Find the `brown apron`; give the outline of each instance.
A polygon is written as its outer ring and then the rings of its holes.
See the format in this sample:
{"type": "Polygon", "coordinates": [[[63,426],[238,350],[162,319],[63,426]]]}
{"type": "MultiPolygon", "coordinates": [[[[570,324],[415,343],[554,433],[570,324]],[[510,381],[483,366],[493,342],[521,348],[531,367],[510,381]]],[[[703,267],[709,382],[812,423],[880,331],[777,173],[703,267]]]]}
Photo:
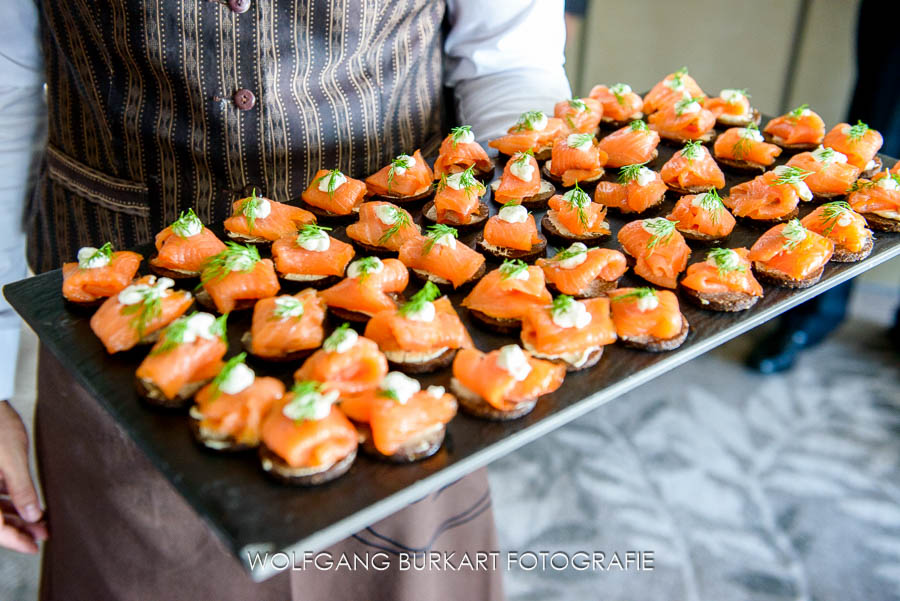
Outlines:
{"type": "MultiPolygon", "coordinates": [[[[112,419],[47,350],[41,349],[38,373],[39,387],[35,421],[36,450],[46,502],[50,540],[45,544],[40,599],[44,601],[284,601],[419,601],[427,599],[489,601],[502,599],[501,572],[494,570],[403,570],[399,553],[415,556],[417,552],[456,553],[454,566],[465,552],[492,551],[498,549],[485,469],[478,471],[326,550],[336,564],[342,552],[348,556],[369,554],[373,566],[391,564],[386,570],[318,570],[311,567],[287,571],[264,582],[254,583],[237,561],[112,419]]],[[[407,566],[424,564],[408,559],[407,566]]]]}

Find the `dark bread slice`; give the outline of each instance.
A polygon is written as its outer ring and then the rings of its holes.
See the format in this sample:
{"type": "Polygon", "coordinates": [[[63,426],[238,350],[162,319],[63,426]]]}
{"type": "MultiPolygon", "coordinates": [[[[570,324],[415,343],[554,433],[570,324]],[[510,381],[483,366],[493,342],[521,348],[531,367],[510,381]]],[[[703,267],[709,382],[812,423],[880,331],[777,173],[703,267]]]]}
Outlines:
{"type": "Polygon", "coordinates": [[[418,269],[410,268],[410,272],[418,279],[423,282],[429,281],[436,285],[442,292],[455,291],[461,291],[472,285],[483,277],[486,272],[486,265],[483,263],[479,268],[467,281],[462,283],[459,287],[455,288],[451,282],[434,274],[418,269]]]}
{"type": "Polygon", "coordinates": [[[460,407],[465,413],[476,417],[493,421],[508,421],[520,418],[532,411],[536,405],[537,399],[528,399],[517,404],[512,410],[504,411],[495,408],[477,394],[460,383],[454,376],[451,380],[451,388],[456,396],[460,407]]]}
{"type": "Polygon", "coordinates": [[[743,173],[755,173],[762,174],[767,170],[767,166],[754,162],[735,159],[731,159],[719,157],[714,157],[719,164],[731,171],[743,173]]]}
{"type": "Polygon", "coordinates": [[[240,443],[230,435],[224,436],[214,436],[209,433],[203,431],[200,426],[201,420],[197,418],[191,413],[189,416],[189,427],[196,441],[204,447],[215,452],[230,453],[236,453],[256,448],[257,445],[252,445],[244,443],[240,443]]]}
{"type": "Polygon", "coordinates": [[[348,236],[352,244],[365,256],[375,256],[381,258],[396,258],[398,254],[398,251],[394,251],[381,246],[372,245],[358,241],[348,236]]]}
{"type": "MultiPolygon", "coordinates": [[[[327,311],[334,316],[343,321],[348,321],[356,323],[364,323],[368,322],[371,316],[367,314],[346,309],[340,307],[328,306],[327,311]]],[[[387,295],[396,301],[398,305],[403,303],[405,299],[402,294],[390,293],[387,295]]]]}
{"type": "Polygon", "coordinates": [[[477,310],[472,309],[468,309],[469,313],[475,320],[488,329],[495,332],[508,334],[517,332],[521,327],[521,319],[493,317],[477,310]]]}
{"type": "Polygon", "coordinates": [[[193,396],[212,379],[196,382],[190,382],[184,385],[173,400],[166,397],[154,382],[148,380],[135,377],[135,384],[138,395],[147,405],[165,409],[183,409],[189,405],[193,396]]]}
{"type": "Polygon", "coordinates": [[[226,231],[228,237],[241,243],[258,245],[271,244],[272,241],[266,238],[239,233],[230,231],[226,231]]]}
{"type": "Polygon", "coordinates": [[[546,240],[542,239],[536,244],[532,245],[531,249],[526,251],[515,249],[494,246],[486,242],[483,237],[483,233],[478,233],[475,241],[476,249],[485,254],[495,258],[501,261],[509,259],[517,259],[522,260],[528,263],[533,263],[536,259],[544,257],[547,244],[546,240]]]}
{"type": "Polygon", "coordinates": [[[824,193],[814,194],[813,202],[829,202],[838,199],[846,197],[846,193],[824,193]]]}
{"type": "MultiPolygon", "coordinates": [[[[535,195],[521,199],[521,205],[531,210],[540,210],[546,208],[549,200],[552,196],[556,194],[556,187],[550,182],[542,179],[540,191],[535,195]]],[[[489,185],[495,194],[500,184],[500,180],[496,180],[489,185]]],[[[495,195],[493,197],[494,202],[501,204],[497,199],[495,195]]]]}
{"type": "MultiPolygon", "coordinates": [[[[598,278],[594,280],[583,290],[576,294],[568,295],[578,299],[585,299],[605,296],[605,293],[618,287],[618,279],[611,281],[606,281],[598,278]]],[[[558,289],[555,284],[547,280],[546,284],[548,289],[555,294],[564,294],[558,289]]]]}
{"type": "MultiPolygon", "coordinates": [[[[480,225],[486,221],[490,216],[490,210],[486,202],[480,201],[476,211],[471,217],[471,221],[465,224],[459,223],[455,216],[451,214],[444,224],[460,229],[472,228],[480,225]]],[[[437,212],[433,201],[429,201],[423,208],[422,215],[425,219],[433,223],[438,223],[437,218],[437,212]]]]}
{"type": "Polygon", "coordinates": [[[756,304],[760,297],[758,297],[740,292],[704,293],[685,286],[679,282],[679,289],[684,296],[693,304],[703,309],[722,312],[736,312],[748,309],[756,304]]]}
{"type": "Polygon", "coordinates": [[[675,145],[681,148],[687,141],[698,141],[704,144],[711,143],[718,135],[715,129],[711,129],[698,138],[687,138],[671,135],[667,133],[658,132],[662,141],[663,141],[670,145],[675,145]]]}
{"type": "Polygon", "coordinates": [[[762,220],[749,217],[734,215],[737,220],[746,225],[768,228],[781,223],[785,223],[795,218],[799,215],[799,208],[796,208],[788,214],[784,216],[772,219],[762,220]]]}
{"type": "Polygon", "coordinates": [[[717,118],[717,125],[725,128],[738,127],[746,127],[752,123],[758,126],[761,121],[761,113],[756,109],[751,107],[750,115],[746,117],[727,119],[723,120],[722,117],[727,117],[724,114],[717,118]]]}
{"type": "Polygon", "coordinates": [[[600,244],[610,237],[612,233],[604,233],[575,236],[567,231],[563,231],[555,222],[551,217],[549,213],[546,213],[541,220],[541,228],[547,239],[557,245],[567,246],[573,242],[581,242],[588,246],[596,246],[600,244]]]}
{"type": "Polygon", "coordinates": [[[628,347],[651,352],[660,352],[673,350],[681,346],[686,339],[689,333],[690,327],[686,318],[682,314],[682,328],[678,334],[672,338],[666,339],[661,339],[651,336],[644,336],[632,338],[620,338],[624,345],[628,347]]]}
{"type": "Polygon", "coordinates": [[[671,184],[667,184],[668,190],[680,195],[694,195],[704,193],[709,191],[715,187],[713,186],[695,186],[684,188],[671,184]]]}
{"type": "Polygon", "coordinates": [[[877,155],[872,159],[876,164],[870,169],[860,172],[860,178],[870,179],[880,172],[883,168],[883,162],[881,158],[877,155]]]}
{"type": "Polygon", "coordinates": [[[401,196],[376,194],[367,200],[381,200],[393,203],[398,205],[415,203],[426,199],[432,196],[434,192],[434,187],[430,186],[427,190],[418,194],[410,196],[401,196]]]}
{"type": "Polygon", "coordinates": [[[815,150],[821,143],[809,143],[789,144],[785,144],[782,138],[770,134],[763,131],[762,134],[766,142],[777,145],[787,153],[796,153],[815,150]]]}
{"type": "Polygon", "coordinates": [[[635,120],[641,120],[645,116],[643,112],[636,112],[628,120],[616,120],[605,116],[601,118],[601,128],[615,130],[620,129],[628,125],[635,120]]]}
{"type": "Polygon", "coordinates": [[[99,299],[84,302],[71,300],[64,297],[65,303],[69,309],[82,313],[91,313],[106,301],[108,297],[97,298],[99,299]]]}
{"type": "MultiPolygon", "coordinates": [[[[212,298],[206,290],[202,288],[194,294],[196,302],[204,308],[212,312],[219,312],[212,298]]],[[[231,312],[247,310],[253,308],[258,299],[240,299],[235,302],[235,307],[231,312]]]]}
{"type": "Polygon", "coordinates": [[[341,460],[326,468],[294,468],[288,465],[283,459],[262,443],[259,449],[260,462],[263,470],[270,476],[281,483],[292,485],[311,486],[320,485],[340,477],[350,469],[357,455],[356,448],[341,460]]]}
{"type": "Polygon", "coordinates": [[[257,359],[264,361],[278,363],[297,361],[304,359],[310,355],[316,349],[314,348],[297,350],[281,356],[266,356],[258,355],[252,352],[252,335],[249,329],[241,336],[241,341],[242,345],[249,355],[257,359]]]}
{"type": "Polygon", "coordinates": [[[867,221],[869,226],[873,229],[886,232],[900,232],[900,220],[883,217],[872,213],[862,213],[862,215],[867,221]]]}
{"type": "Polygon", "coordinates": [[[823,274],[824,269],[824,265],[811,275],[806,278],[798,280],[794,279],[779,271],[767,267],[756,260],[753,264],[754,275],[761,281],[781,287],[797,289],[807,288],[817,283],[823,274]]]}
{"type": "MultiPolygon", "coordinates": [[[[541,169],[543,177],[559,185],[563,185],[563,178],[552,173],[551,170],[552,160],[546,160],[541,169]]],[[[595,184],[604,176],[605,172],[602,168],[601,172],[597,175],[588,179],[578,181],[578,185],[583,188],[588,187],[592,184],[595,184]]]]}
{"type": "Polygon", "coordinates": [[[406,464],[421,460],[431,456],[438,452],[443,442],[446,432],[445,426],[431,430],[422,435],[418,436],[404,444],[397,452],[391,455],[384,455],[375,447],[370,426],[366,423],[354,422],[359,433],[360,445],[364,453],[372,457],[392,463],[406,464]]]}
{"type": "Polygon", "coordinates": [[[562,358],[545,356],[535,352],[531,347],[523,345],[534,357],[560,365],[564,365],[567,372],[571,372],[580,371],[594,366],[601,360],[603,353],[603,347],[601,346],[590,353],[586,361],[580,366],[576,366],[562,358]]]}
{"type": "Polygon", "coordinates": [[[399,361],[391,358],[390,351],[383,352],[388,358],[389,365],[393,368],[408,374],[419,374],[430,373],[450,366],[457,353],[458,349],[453,348],[449,348],[440,355],[426,361],[399,361]]]}
{"type": "Polygon", "coordinates": [[[297,205],[315,215],[318,222],[323,222],[337,224],[350,222],[358,217],[359,211],[359,204],[352,208],[351,212],[345,215],[334,213],[325,209],[312,205],[300,199],[295,200],[297,205]]]}
{"type": "Polygon", "coordinates": [[[687,240],[708,244],[719,242],[728,238],[728,235],[720,237],[714,237],[695,230],[678,228],[676,224],[676,230],[687,240]]]}
{"type": "MultiPolygon", "coordinates": [[[[541,161],[546,160],[550,158],[552,153],[552,144],[550,144],[537,150],[533,150],[533,156],[536,161],[541,161]]],[[[499,154],[512,158],[513,155],[508,155],[503,152],[499,152],[499,154]]]]}
{"type": "Polygon", "coordinates": [[[201,271],[191,272],[180,270],[173,270],[154,264],[153,260],[157,257],[154,255],[148,262],[148,266],[150,271],[159,277],[167,277],[176,281],[181,281],[197,279],[201,276],[201,271]]]}
{"type": "Polygon", "coordinates": [[[861,251],[855,252],[851,251],[842,246],[835,244],[834,251],[830,260],[836,262],[857,262],[869,256],[874,246],[873,237],[870,233],[866,243],[861,251]]]}
{"type": "Polygon", "coordinates": [[[295,279],[297,274],[284,273],[276,271],[278,277],[282,284],[283,289],[298,289],[307,288],[322,289],[327,288],[339,282],[343,276],[329,275],[331,276],[318,276],[314,279],[295,279]]]}

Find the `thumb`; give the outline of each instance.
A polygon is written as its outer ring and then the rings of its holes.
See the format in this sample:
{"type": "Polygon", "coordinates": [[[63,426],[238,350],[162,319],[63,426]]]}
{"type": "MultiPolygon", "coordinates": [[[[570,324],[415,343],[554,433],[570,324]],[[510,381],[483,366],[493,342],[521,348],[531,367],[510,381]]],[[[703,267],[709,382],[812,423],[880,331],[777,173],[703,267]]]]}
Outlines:
{"type": "Polygon", "coordinates": [[[3,466],[3,474],[8,494],[19,515],[28,522],[37,522],[42,517],[42,511],[40,507],[37,493],[32,480],[29,468],[27,455],[16,453],[7,464],[3,466]]]}

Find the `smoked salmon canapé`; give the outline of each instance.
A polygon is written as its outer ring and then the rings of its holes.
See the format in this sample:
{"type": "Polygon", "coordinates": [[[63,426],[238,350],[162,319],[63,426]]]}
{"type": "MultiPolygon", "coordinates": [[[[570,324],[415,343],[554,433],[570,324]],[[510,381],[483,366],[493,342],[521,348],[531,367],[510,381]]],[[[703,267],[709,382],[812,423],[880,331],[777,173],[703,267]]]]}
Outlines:
{"type": "Polygon", "coordinates": [[[620,228],[617,236],[625,254],[633,258],[635,262],[634,270],[636,274],[649,282],[665,288],[676,289],[678,276],[686,268],[690,253],[690,249],[676,227],[678,223],[660,217],[633,221],[620,228]]]}
{"type": "Polygon", "coordinates": [[[208,313],[196,312],[177,319],[164,329],[156,343],[136,371],[136,384],[139,395],[150,404],[170,408],[179,408],[185,406],[193,395],[218,374],[222,366],[222,360],[228,349],[226,334],[226,314],[217,318],[208,313]]]}
{"type": "Polygon", "coordinates": [[[594,201],[598,204],[618,210],[621,214],[641,214],[664,203],[667,187],[659,173],[648,168],[642,164],[622,166],[619,173],[617,182],[604,181],[598,182],[594,195],[594,201]]]}
{"type": "Polygon", "coordinates": [[[458,349],[472,347],[473,343],[466,329],[460,320],[449,299],[442,295],[434,284],[426,282],[423,288],[397,309],[391,309],[377,313],[369,320],[364,333],[365,337],[374,341],[385,355],[392,366],[408,373],[426,373],[449,366],[458,349]]]}
{"type": "Polygon", "coordinates": [[[158,275],[177,280],[195,278],[199,276],[206,261],[226,248],[224,243],[210,230],[204,226],[191,208],[185,213],[183,212],[177,220],[156,235],[155,242],[157,254],[150,258],[148,262],[151,270],[158,275]]]}
{"type": "Polygon", "coordinates": [[[802,151],[811,150],[822,144],[825,134],[825,124],[823,120],[818,114],[811,110],[806,103],[783,115],[770,120],[763,130],[765,137],[771,142],[788,151],[802,151]]]}
{"type": "Polygon", "coordinates": [[[691,140],[705,142],[711,141],[716,135],[714,128],[716,124],[716,115],[702,106],[703,98],[692,97],[680,100],[674,104],[649,115],[648,120],[650,129],[657,131],[662,139],[680,144],[691,140]]]}
{"type": "Polygon", "coordinates": [[[494,164],[482,146],[476,141],[471,126],[465,125],[452,128],[450,133],[443,141],[440,147],[438,156],[434,165],[434,178],[440,180],[442,176],[449,175],[472,168],[476,177],[481,178],[488,177],[493,174],[494,164]]]}
{"type": "Polygon", "coordinates": [[[270,361],[287,361],[301,359],[322,345],[325,336],[324,327],[326,312],[326,304],[314,289],[306,289],[294,295],[282,295],[259,300],[254,307],[251,327],[241,338],[246,350],[253,356],[270,361]]]}
{"type": "Polygon", "coordinates": [[[681,312],[676,294],[668,290],[658,290],[647,287],[621,288],[609,292],[611,314],[618,338],[625,346],[651,352],[659,352],[672,350],[682,345],[689,333],[689,323],[681,312]]]}
{"type": "Polygon", "coordinates": [[[515,332],[521,326],[521,320],[528,309],[533,306],[544,306],[552,303],[552,298],[546,287],[543,271],[540,267],[530,266],[519,260],[505,261],[499,268],[489,272],[479,280],[467,297],[461,303],[475,319],[492,330],[503,333],[515,332]]]}
{"type": "Polygon", "coordinates": [[[241,353],[228,360],[211,382],[198,391],[189,412],[191,429],[197,441],[204,446],[215,451],[231,452],[255,448],[259,445],[261,424],[273,405],[285,395],[285,385],[274,377],[258,377],[252,368],[245,364],[246,353],[241,353]]]}
{"type": "Polygon", "coordinates": [[[333,332],[323,343],[322,348],[313,353],[294,374],[295,380],[311,380],[321,383],[326,391],[335,391],[344,399],[374,389],[388,372],[388,361],[375,342],[361,336],[345,322],[333,332]]]}
{"type": "Polygon", "coordinates": [[[434,200],[427,203],[423,208],[422,214],[429,222],[459,227],[474,227],[486,221],[490,214],[489,207],[482,199],[487,190],[485,185],[475,178],[473,168],[471,167],[463,171],[443,176],[436,186],[436,191],[434,200]]]}
{"type": "Polygon", "coordinates": [[[254,188],[252,196],[233,202],[233,215],[224,221],[224,226],[229,237],[241,242],[259,244],[274,241],[286,235],[297,232],[302,226],[317,221],[314,214],[301,208],[257,196],[254,188]]]}
{"type": "Polygon", "coordinates": [[[191,292],[171,290],[175,283],[172,279],[149,275],[141,278],[127,286],[116,295],[106,299],[90,320],[91,328],[104,345],[110,354],[128,350],[139,344],[148,344],[156,341],[160,330],[185,313],[194,302],[191,292]]]}
{"type": "Polygon", "coordinates": [[[281,290],[272,259],[261,259],[258,249],[252,245],[243,245],[228,241],[226,249],[208,260],[201,274],[202,289],[196,293],[197,302],[207,308],[214,309],[223,314],[251,308],[258,299],[274,296],[281,290]]]}
{"type": "Polygon", "coordinates": [[[610,303],[608,298],[594,298],[576,301],[572,296],[558,295],[549,306],[531,308],[522,319],[521,346],[535,357],[564,365],[567,371],[576,371],[594,366],[599,362],[603,352],[603,347],[616,341],[617,337],[610,313],[610,303]]]}
{"type": "Polygon", "coordinates": [[[543,270],[548,290],[578,298],[591,298],[603,295],[607,291],[616,287],[619,279],[627,270],[627,259],[620,251],[603,248],[590,248],[579,242],[575,242],[568,247],[560,250],[550,259],[538,259],[536,265],[543,270]]]}
{"type": "Polygon", "coordinates": [[[739,172],[764,173],[767,167],[771,166],[783,151],[779,146],[765,142],[764,138],[755,125],[731,128],[719,135],[714,144],[715,159],[722,165],[739,172]]]}
{"type": "Polygon", "coordinates": [[[735,219],[724,205],[716,190],[712,190],[696,195],[689,195],[681,197],[667,218],[676,224],[676,228],[686,239],[704,242],[720,241],[729,236],[736,224],[735,219]]]}
{"type": "Polygon", "coordinates": [[[394,371],[387,374],[376,389],[351,400],[341,402],[341,406],[356,425],[363,451],[370,456],[395,463],[410,463],[434,455],[440,448],[445,436],[446,426],[457,414],[457,400],[441,386],[430,386],[423,391],[418,381],[400,372],[394,371]]]}
{"type": "Polygon", "coordinates": [[[708,251],[705,261],[694,263],[689,266],[685,275],[679,283],[679,290],[692,302],[701,308],[714,311],[729,312],[743,311],[753,306],[763,295],[763,289],[753,275],[751,264],[747,257],[749,252],[746,248],[713,248],[708,251]]]}
{"type": "Polygon", "coordinates": [[[811,152],[802,152],[795,155],[787,162],[787,166],[800,168],[811,173],[803,180],[817,199],[832,199],[845,196],[858,178],[860,173],[859,168],[847,162],[847,156],[830,148],[820,146],[811,152]]]}
{"type": "Polygon", "coordinates": [[[346,278],[334,285],[321,291],[320,295],[325,301],[330,312],[341,319],[356,322],[364,322],[379,311],[396,308],[400,293],[407,287],[409,276],[407,268],[402,262],[396,259],[380,259],[376,257],[363,257],[350,263],[347,269],[346,278]]]}
{"type": "Polygon", "coordinates": [[[409,268],[418,279],[431,282],[441,287],[459,288],[481,278],[485,271],[485,257],[458,240],[458,231],[454,228],[440,224],[427,227],[426,235],[409,240],[399,250],[399,260],[409,268]]]}
{"type": "Polygon", "coordinates": [[[519,153],[531,151],[536,160],[545,160],[550,158],[551,150],[554,140],[568,130],[565,124],[561,119],[549,117],[542,111],[529,111],[521,115],[518,120],[508,131],[507,135],[488,142],[489,146],[508,156],[513,156],[519,153]]]}
{"type": "Polygon", "coordinates": [[[102,303],[103,299],[116,295],[130,283],[137,272],[143,258],[140,254],[129,251],[114,251],[111,244],[107,242],[99,248],[85,247],[78,250],[76,262],[65,263],[62,268],[62,294],[67,301],[76,305],[93,306],[102,303]]]}
{"type": "Polygon", "coordinates": [[[757,277],[765,282],[788,288],[804,288],[814,285],[820,278],[834,251],[834,245],[831,240],[806,228],[799,220],[793,219],[787,223],[779,224],[766,231],[753,245],[748,256],[757,277]]]}
{"type": "Polygon", "coordinates": [[[556,103],[554,109],[554,116],[564,122],[569,133],[579,133],[596,135],[603,113],[603,106],[601,102],[591,97],[585,98],[575,98],[561,101],[556,103]]]}
{"type": "Polygon", "coordinates": [[[364,201],[367,191],[366,185],[363,181],[347,177],[339,169],[323,170],[318,171],[310,184],[301,196],[306,208],[319,219],[335,221],[341,221],[358,212],[360,204],[364,201]]]}
{"type": "Polygon", "coordinates": [[[405,242],[421,236],[421,231],[410,213],[404,209],[391,203],[382,201],[371,201],[363,204],[360,208],[358,222],[346,226],[346,235],[364,252],[371,255],[384,257],[395,256],[399,249],[405,242]]]}
{"type": "Polygon", "coordinates": [[[725,185],[725,176],[707,148],[697,141],[689,141],[664,164],[660,171],[660,176],[670,191],[680,194],[697,194],[714,189],[722,189],[725,185]]]}
{"type": "Polygon", "coordinates": [[[595,182],[603,176],[608,155],[599,148],[593,134],[589,133],[572,133],[567,136],[558,138],[551,151],[551,159],[544,164],[543,170],[548,179],[560,183],[565,187],[571,187],[576,184],[587,184],[595,182]]]}
{"type": "Polygon", "coordinates": [[[505,421],[519,418],[533,411],[539,397],[552,393],[560,387],[565,377],[566,369],[564,365],[536,358],[516,344],[510,344],[485,354],[476,349],[464,349],[459,352],[453,363],[451,388],[456,395],[461,408],[470,415],[494,421],[505,421]]]}
{"type": "Polygon", "coordinates": [[[606,206],[601,204],[592,202],[590,195],[576,185],[574,189],[568,191],[561,195],[554,195],[549,202],[550,208],[541,221],[541,227],[547,238],[561,245],[566,245],[576,241],[581,242],[587,245],[595,246],[607,238],[610,234],[609,223],[605,220],[607,211],[606,206]]]}
{"type": "Polygon", "coordinates": [[[643,119],[643,100],[638,94],[634,93],[630,85],[623,83],[618,83],[611,86],[597,85],[592,88],[589,96],[596,99],[602,104],[603,112],[600,123],[615,128],[623,127],[633,120],[643,119]]]}
{"type": "Polygon", "coordinates": [[[839,262],[854,262],[864,259],[871,253],[873,246],[873,232],[868,228],[866,219],[858,213],[854,211],[846,201],[833,201],[821,205],[801,220],[801,224],[807,229],[823,236],[832,241],[834,245],[834,251],[830,261],[839,262]]]}
{"type": "Polygon", "coordinates": [[[399,204],[418,201],[430,197],[433,192],[434,173],[423,157],[420,151],[416,150],[413,155],[402,154],[392,160],[390,164],[365,179],[369,196],[399,204]]]}
{"type": "Polygon", "coordinates": [[[880,133],[861,121],[857,121],[857,124],[852,126],[847,123],[840,123],[833,127],[825,136],[822,145],[841,153],[847,157],[847,161],[861,170],[861,177],[870,178],[879,172],[883,166],[882,159],[876,155],[883,145],[883,139],[880,133]]]}
{"type": "Polygon", "coordinates": [[[857,181],[851,189],[847,200],[854,210],[864,216],[871,227],[880,231],[893,232],[900,232],[900,173],[893,173],[885,171],[877,175],[871,180],[862,179],[857,181]]]}
{"type": "Polygon", "coordinates": [[[799,201],[812,201],[813,195],[803,180],[810,174],[806,171],[795,167],[789,167],[782,165],[751,180],[731,187],[728,197],[723,198],[723,202],[732,212],[734,216],[761,223],[778,223],[785,222],[797,216],[799,201]]]}
{"type": "Polygon", "coordinates": [[[260,433],[261,443],[259,453],[262,469],[275,480],[287,484],[307,486],[318,485],[336,479],[348,471],[356,457],[358,446],[358,435],[354,426],[334,404],[337,399],[336,391],[325,391],[319,382],[299,381],[280,399],[276,401],[262,422],[260,433]]]}
{"type": "Polygon", "coordinates": [[[545,239],[538,233],[534,217],[522,204],[508,203],[503,206],[496,215],[492,216],[487,222],[483,231],[479,236],[475,246],[483,253],[501,261],[507,259],[520,259],[527,262],[532,262],[536,259],[544,256],[547,244],[545,239]]]}
{"type": "Polygon", "coordinates": [[[686,98],[696,98],[705,99],[706,95],[694,79],[689,75],[687,67],[683,67],[675,72],[668,75],[656,84],[643,98],[643,112],[648,115],[654,112],[665,109],[686,98]]]}
{"type": "Polygon", "coordinates": [[[319,288],[333,285],[344,275],[346,267],[356,254],[351,245],[329,235],[330,228],[313,224],[302,226],[299,232],[281,238],[273,243],[271,251],[277,275],[283,280],[319,288]]]}
{"type": "Polygon", "coordinates": [[[494,201],[501,204],[518,203],[530,209],[541,209],[546,208],[547,202],[556,192],[555,185],[541,178],[540,169],[530,150],[512,156],[505,166],[501,178],[491,183],[494,201]]]}
{"type": "Polygon", "coordinates": [[[761,113],[750,105],[749,96],[744,89],[722,89],[718,97],[711,97],[706,99],[703,104],[704,108],[711,111],[716,117],[719,125],[727,127],[746,127],[752,124],[758,126],[761,119],[761,113]]]}
{"type": "Polygon", "coordinates": [[[627,125],[602,138],[598,144],[598,148],[607,154],[606,167],[617,168],[632,164],[644,164],[658,157],[659,134],[648,127],[646,122],[642,120],[634,120],[627,125]]]}

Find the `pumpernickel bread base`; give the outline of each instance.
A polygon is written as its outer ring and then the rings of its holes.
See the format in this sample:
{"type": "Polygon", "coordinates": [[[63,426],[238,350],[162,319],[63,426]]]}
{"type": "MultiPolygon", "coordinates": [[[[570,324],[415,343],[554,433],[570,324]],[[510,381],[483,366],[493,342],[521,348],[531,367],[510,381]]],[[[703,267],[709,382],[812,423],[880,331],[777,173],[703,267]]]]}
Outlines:
{"type": "Polygon", "coordinates": [[[768,268],[756,260],[753,264],[753,269],[756,276],[759,280],[767,283],[786,288],[799,289],[807,288],[817,283],[823,274],[824,269],[824,265],[811,275],[805,278],[797,280],[792,278],[782,272],[768,268]]]}
{"type": "MultiPolygon", "coordinates": [[[[551,197],[556,194],[556,188],[551,182],[541,179],[540,191],[535,195],[521,199],[520,204],[530,210],[540,210],[546,208],[551,197]]],[[[500,185],[500,180],[496,180],[489,185],[495,194],[500,185]]],[[[494,193],[492,197],[494,201],[499,204],[504,204],[499,201],[494,193]]]]}
{"type": "Polygon", "coordinates": [[[380,452],[375,446],[369,424],[358,422],[354,422],[359,434],[360,446],[367,455],[387,462],[405,464],[421,460],[431,456],[438,452],[444,440],[446,433],[446,426],[434,429],[407,442],[398,451],[391,455],[386,455],[380,452]]]}
{"type": "Polygon", "coordinates": [[[474,392],[463,385],[454,377],[451,381],[451,388],[458,400],[460,408],[466,413],[476,417],[493,421],[508,421],[520,418],[532,411],[536,405],[537,399],[530,399],[519,402],[512,410],[503,411],[494,407],[474,392]]]}
{"type": "Polygon", "coordinates": [[[676,336],[668,339],[662,339],[652,336],[645,336],[629,338],[623,337],[619,338],[625,346],[651,352],[660,352],[673,350],[681,346],[688,336],[690,327],[686,318],[682,314],[682,328],[676,336]]]}
{"type": "Polygon", "coordinates": [[[483,233],[479,233],[475,241],[476,249],[483,253],[501,261],[510,259],[514,260],[516,259],[524,261],[527,263],[533,263],[536,259],[544,257],[547,245],[546,240],[542,239],[528,250],[522,250],[495,246],[488,243],[484,240],[483,233]]]}
{"type": "Polygon", "coordinates": [[[685,286],[679,282],[679,289],[684,296],[693,304],[703,309],[722,312],[738,312],[748,309],[756,304],[760,297],[755,296],[740,292],[733,291],[718,293],[704,293],[685,286]]]}
{"type": "Polygon", "coordinates": [[[295,468],[288,465],[283,459],[262,443],[259,449],[260,462],[263,470],[270,476],[281,483],[292,485],[311,486],[320,485],[335,479],[346,473],[352,465],[357,455],[356,449],[339,461],[327,468],[295,468]]]}
{"type": "Polygon", "coordinates": [[[561,229],[552,218],[548,212],[541,220],[541,228],[547,239],[557,245],[561,245],[566,246],[574,242],[581,242],[587,246],[596,246],[600,244],[610,237],[611,232],[582,235],[577,236],[561,229]]]}

